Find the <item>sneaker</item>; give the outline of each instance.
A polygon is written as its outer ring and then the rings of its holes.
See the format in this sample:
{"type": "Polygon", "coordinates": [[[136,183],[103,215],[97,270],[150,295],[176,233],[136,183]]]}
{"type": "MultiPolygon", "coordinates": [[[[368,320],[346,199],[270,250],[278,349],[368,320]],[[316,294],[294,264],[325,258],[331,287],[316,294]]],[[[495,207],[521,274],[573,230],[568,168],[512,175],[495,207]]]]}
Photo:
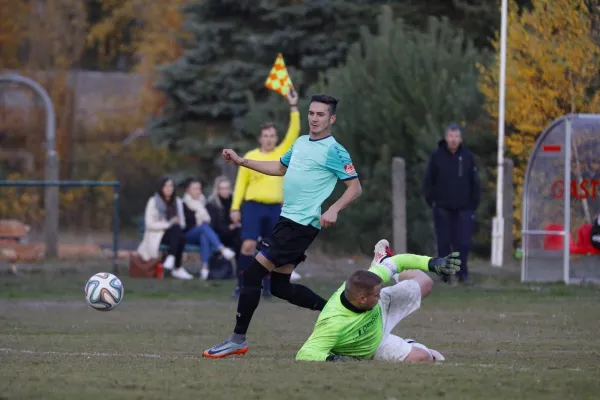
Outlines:
{"type": "Polygon", "coordinates": [[[296,272],[297,271],[292,271],[290,278],[290,281],[295,281],[301,279],[302,275],[296,272]]]}
{"type": "Polygon", "coordinates": [[[175,259],[173,255],[168,255],[165,259],[163,263],[163,269],[171,271],[174,269],[175,261],[175,259]]]}
{"type": "Polygon", "coordinates": [[[230,261],[234,259],[236,255],[234,251],[226,247],[225,247],[221,250],[222,256],[229,261],[230,261]]]}
{"type": "Polygon", "coordinates": [[[209,275],[209,269],[207,268],[203,269],[201,269],[200,274],[200,278],[203,280],[207,280],[209,275]]]}
{"type": "Polygon", "coordinates": [[[371,266],[379,264],[384,258],[389,257],[395,255],[390,248],[388,240],[384,239],[380,239],[375,246],[374,251],[374,257],[372,261],[371,266]]]}
{"type": "Polygon", "coordinates": [[[248,350],[248,344],[247,340],[242,343],[236,343],[226,340],[225,341],[203,352],[203,357],[212,358],[222,358],[233,355],[241,355],[245,354],[248,350]]]}
{"type": "Polygon", "coordinates": [[[174,278],[178,279],[189,280],[193,279],[193,276],[183,267],[181,267],[176,269],[172,270],[171,275],[174,278]]]}

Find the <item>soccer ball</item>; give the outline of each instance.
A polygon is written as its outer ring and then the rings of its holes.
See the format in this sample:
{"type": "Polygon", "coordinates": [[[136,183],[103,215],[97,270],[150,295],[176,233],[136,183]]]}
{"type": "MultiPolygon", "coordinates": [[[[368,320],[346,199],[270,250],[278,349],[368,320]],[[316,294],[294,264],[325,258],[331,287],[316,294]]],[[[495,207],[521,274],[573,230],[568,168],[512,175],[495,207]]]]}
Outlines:
{"type": "Polygon", "coordinates": [[[124,294],[124,288],[119,278],[112,274],[103,272],[93,275],[88,281],[85,287],[85,296],[89,305],[95,309],[101,311],[109,311],[117,307],[122,301],[124,294]]]}

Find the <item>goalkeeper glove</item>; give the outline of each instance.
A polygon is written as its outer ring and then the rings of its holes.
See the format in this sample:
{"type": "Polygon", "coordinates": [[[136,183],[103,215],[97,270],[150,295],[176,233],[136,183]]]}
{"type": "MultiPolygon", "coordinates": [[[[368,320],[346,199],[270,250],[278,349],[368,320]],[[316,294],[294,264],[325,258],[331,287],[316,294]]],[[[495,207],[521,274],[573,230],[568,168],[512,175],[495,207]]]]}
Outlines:
{"type": "Polygon", "coordinates": [[[429,271],[434,272],[440,276],[449,275],[453,275],[460,271],[460,266],[461,262],[459,258],[459,252],[454,252],[449,255],[445,257],[441,258],[431,258],[428,263],[428,267],[429,271]]]}

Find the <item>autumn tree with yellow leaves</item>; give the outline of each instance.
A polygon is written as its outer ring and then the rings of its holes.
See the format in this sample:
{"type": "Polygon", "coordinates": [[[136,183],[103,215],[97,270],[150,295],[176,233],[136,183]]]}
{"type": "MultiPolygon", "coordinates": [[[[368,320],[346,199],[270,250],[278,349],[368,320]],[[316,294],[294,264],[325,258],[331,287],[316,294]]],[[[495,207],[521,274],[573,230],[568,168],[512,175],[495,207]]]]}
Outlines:
{"type": "MultiPolygon", "coordinates": [[[[56,115],[56,134],[57,150],[63,163],[69,159],[74,107],[74,95],[70,81],[70,69],[77,68],[81,55],[85,48],[85,33],[87,29],[87,12],[84,0],[49,0],[33,5],[29,2],[10,0],[0,0],[0,5],[3,15],[0,30],[1,68],[15,70],[37,81],[46,89],[54,104],[56,115]]],[[[31,95],[28,102],[8,105],[3,102],[0,106],[2,113],[0,128],[14,130],[19,139],[18,145],[34,154],[38,168],[43,164],[44,153],[41,145],[43,141],[44,111],[31,95]],[[15,121],[26,121],[26,124],[14,124],[15,121]]]]}
{"type": "MultiPolygon", "coordinates": [[[[125,137],[143,128],[148,116],[156,113],[162,105],[162,95],[152,89],[157,66],[176,59],[180,51],[177,42],[182,19],[179,9],[187,0],[160,2],[145,0],[96,0],[92,2],[81,0],[45,0],[39,3],[22,0],[0,0],[0,69],[16,71],[37,81],[47,90],[54,104],[57,120],[56,131],[57,149],[61,163],[60,174],[61,179],[119,179],[125,184],[135,181],[134,189],[144,193],[154,185],[154,178],[168,169],[170,160],[163,149],[156,149],[144,138],[126,146],[122,143],[125,137]],[[93,105],[78,103],[78,70],[85,66],[100,70],[117,67],[139,73],[144,77],[141,99],[138,93],[113,93],[100,100],[97,95],[93,105]],[[90,116],[74,113],[91,106],[90,116]],[[114,62],[126,59],[126,64],[114,62]]],[[[17,150],[35,161],[32,168],[18,168],[13,164],[3,172],[3,178],[34,179],[42,177],[45,154],[43,147],[44,110],[27,88],[3,86],[0,108],[1,147],[4,153],[11,155],[17,150]]],[[[36,188],[27,191],[26,198],[6,190],[0,193],[3,206],[0,212],[0,218],[9,215],[25,219],[35,225],[42,217],[19,213],[25,204],[42,201],[36,188]]],[[[88,188],[73,188],[61,191],[61,218],[69,216],[84,220],[70,205],[79,203],[88,193],[88,188]]],[[[104,214],[105,194],[110,195],[110,191],[96,190],[99,204],[95,214],[104,214]]],[[[132,213],[138,212],[144,206],[124,201],[122,209],[132,213]]],[[[110,216],[110,205],[106,214],[110,216]]]]}
{"type": "Polygon", "coordinates": [[[27,4],[21,1],[11,0],[0,0],[0,17],[2,21],[0,24],[0,69],[10,69],[18,66],[18,54],[19,48],[25,40],[25,17],[29,11],[27,4]]]}
{"type": "MultiPolygon", "coordinates": [[[[116,113],[99,115],[99,124],[94,131],[100,142],[103,136],[115,131],[133,133],[143,130],[149,117],[159,113],[165,101],[163,93],[154,89],[159,67],[175,60],[180,56],[182,51],[178,41],[182,36],[183,15],[179,10],[191,0],[154,1],[150,0],[99,0],[102,10],[102,17],[91,26],[86,38],[88,46],[94,48],[100,60],[104,60],[110,63],[117,55],[125,55],[132,60],[131,70],[141,76],[143,84],[136,108],[126,113],[116,113]]],[[[141,193],[146,194],[154,190],[155,183],[161,175],[176,168],[176,163],[185,163],[185,157],[169,157],[169,151],[165,148],[155,148],[147,137],[136,139],[126,146],[120,143],[116,145],[104,144],[108,152],[94,156],[94,165],[103,165],[110,164],[114,166],[115,178],[122,182],[122,197],[126,199],[121,206],[122,216],[132,218],[143,210],[146,199],[141,193]]],[[[115,104],[123,104],[123,99],[117,96],[106,100],[115,104]]],[[[90,142],[87,147],[93,147],[95,142],[90,142]]],[[[124,224],[132,221],[124,220],[124,224]]]]}
{"type": "Polygon", "coordinates": [[[178,41],[182,34],[182,28],[183,16],[180,10],[190,0],[153,1],[149,0],[100,0],[104,16],[96,24],[92,26],[87,36],[88,44],[97,47],[100,57],[109,59],[120,53],[130,54],[135,61],[134,72],[140,73],[144,78],[144,83],[141,95],[141,104],[138,115],[128,117],[139,127],[144,124],[146,118],[150,115],[155,115],[160,109],[164,102],[162,94],[153,87],[157,77],[157,67],[173,61],[179,57],[182,51],[178,41]]]}
{"type": "MultiPolygon", "coordinates": [[[[599,75],[600,48],[594,40],[597,10],[591,8],[586,0],[533,0],[531,9],[520,9],[513,0],[509,4],[507,39],[506,99],[506,123],[510,128],[506,138],[507,155],[515,161],[514,231],[516,238],[520,238],[521,210],[524,176],[528,158],[537,137],[549,123],[563,115],[571,113],[598,112],[600,104],[600,92],[591,89],[599,75]]],[[[487,111],[496,118],[498,114],[498,80],[499,60],[488,70],[483,70],[480,88],[486,97],[487,111]]],[[[493,44],[499,55],[500,41],[498,36],[493,44]]]]}

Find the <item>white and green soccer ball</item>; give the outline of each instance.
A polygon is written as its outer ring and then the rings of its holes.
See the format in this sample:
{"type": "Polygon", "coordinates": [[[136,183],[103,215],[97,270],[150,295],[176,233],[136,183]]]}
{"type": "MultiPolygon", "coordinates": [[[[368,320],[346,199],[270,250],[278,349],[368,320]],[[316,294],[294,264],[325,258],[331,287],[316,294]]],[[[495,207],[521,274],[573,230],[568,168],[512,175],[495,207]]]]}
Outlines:
{"type": "Polygon", "coordinates": [[[109,311],[117,307],[122,301],[124,294],[124,289],[122,284],[118,277],[110,273],[102,272],[94,275],[89,279],[85,287],[85,295],[87,303],[93,308],[100,311],[109,311]]]}

